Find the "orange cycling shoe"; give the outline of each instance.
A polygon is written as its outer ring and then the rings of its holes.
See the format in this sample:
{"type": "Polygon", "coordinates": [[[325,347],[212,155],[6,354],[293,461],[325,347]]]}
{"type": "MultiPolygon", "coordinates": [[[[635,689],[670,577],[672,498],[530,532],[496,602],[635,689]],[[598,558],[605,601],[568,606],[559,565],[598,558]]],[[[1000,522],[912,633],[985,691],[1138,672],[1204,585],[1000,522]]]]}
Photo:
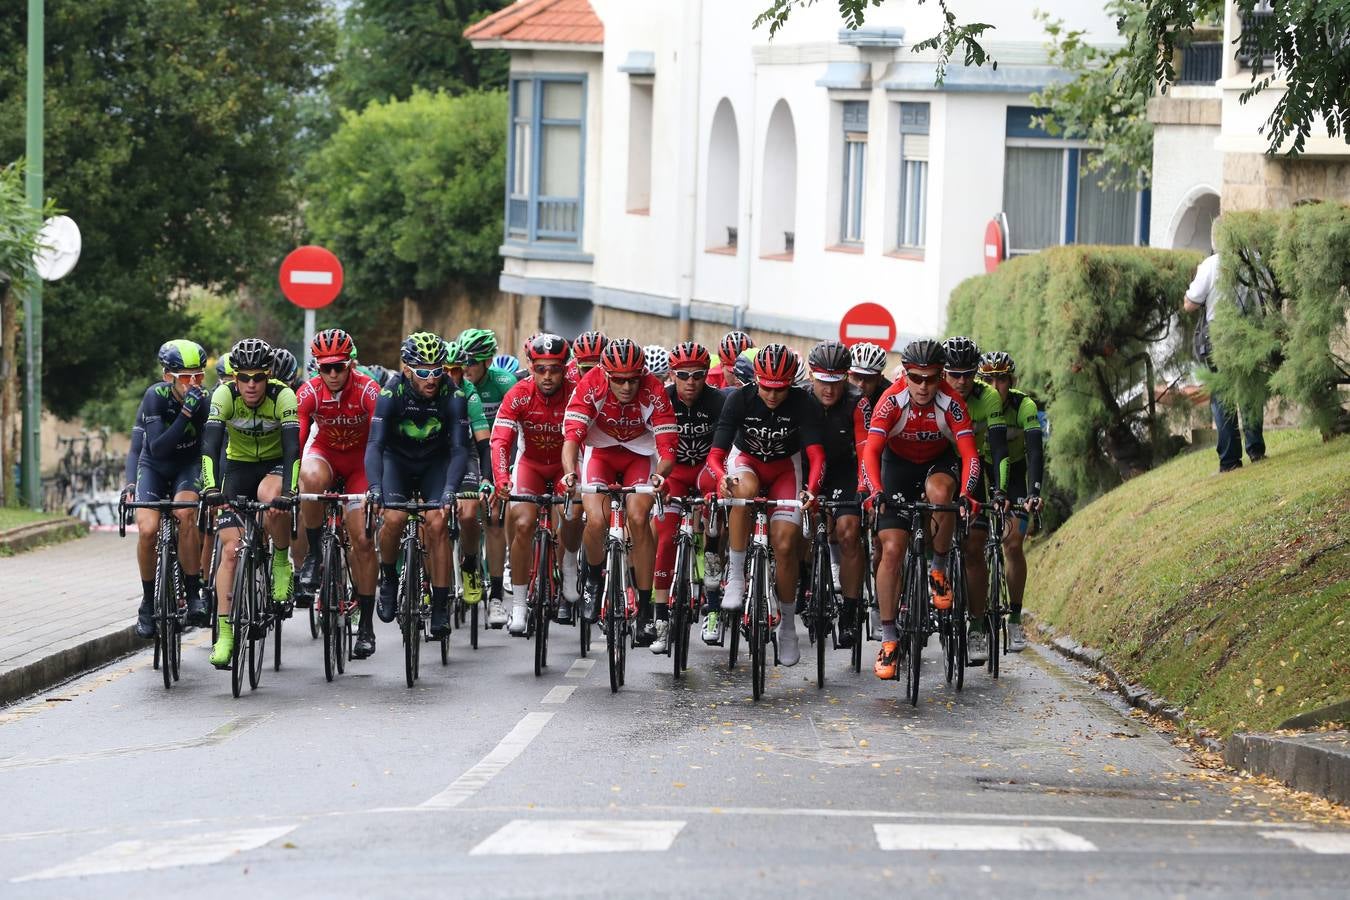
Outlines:
{"type": "Polygon", "coordinates": [[[940,610],[949,610],[952,606],[952,592],[950,582],[946,573],[935,570],[930,570],[930,589],[934,608],[940,610]]]}
{"type": "Polygon", "coordinates": [[[893,680],[896,676],[898,661],[898,641],[884,641],[874,664],[874,673],[880,680],[893,680]]]}

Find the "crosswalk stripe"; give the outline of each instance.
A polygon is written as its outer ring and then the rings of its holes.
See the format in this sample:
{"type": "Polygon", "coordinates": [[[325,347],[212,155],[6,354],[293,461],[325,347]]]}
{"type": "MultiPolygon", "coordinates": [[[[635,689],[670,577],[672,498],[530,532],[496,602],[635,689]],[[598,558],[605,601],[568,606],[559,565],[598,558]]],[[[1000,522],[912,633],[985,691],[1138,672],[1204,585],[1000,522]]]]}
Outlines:
{"type": "Polygon", "coordinates": [[[878,846],[883,850],[945,850],[958,851],[981,850],[1034,851],[1062,851],[1081,852],[1098,850],[1093,843],[1073,833],[1054,827],[1008,826],[873,824],[878,846]]]}
{"type": "Polygon", "coordinates": [[[295,829],[296,825],[288,825],[182,836],[161,840],[129,840],[112,844],[66,863],[13,879],[14,883],[60,878],[121,873],[217,863],[237,853],[255,849],[273,841],[295,829]]]}
{"type": "Polygon", "coordinates": [[[1261,836],[1268,839],[1285,840],[1303,849],[1322,854],[1350,854],[1350,833],[1307,832],[1261,831],[1261,836]]]}
{"type": "Polygon", "coordinates": [[[658,852],[668,850],[684,825],[685,821],[653,820],[513,820],[499,829],[472,849],[469,855],[549,855],[612,852],[658,852]]]}

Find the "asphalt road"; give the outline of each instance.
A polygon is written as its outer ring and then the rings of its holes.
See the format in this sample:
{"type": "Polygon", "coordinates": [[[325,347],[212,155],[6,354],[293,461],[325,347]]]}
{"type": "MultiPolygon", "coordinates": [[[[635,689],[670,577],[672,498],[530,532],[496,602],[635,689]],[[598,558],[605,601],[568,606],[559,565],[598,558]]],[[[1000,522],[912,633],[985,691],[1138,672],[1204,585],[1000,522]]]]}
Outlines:
{"type": "Polygon", "coordinates": [[[190,635],[182,682],[166,693],[145,652],[0,714],[0,897],[138,896],[559,896],[839,896],[858,891],[955,896],[1346,896],[1350,827],[1311,823],[1285,798],[1194,768],[1188,754],[1115,706],[1071,668],[1031,651],[1008,659],[997,683],[975,669],[960,695],[941,683],[936,642],[928,650],[924,698],[916,710],[903,701],[901,685],[849,672],[842,650],[831,661],[826,688],[815,687],[813,664],[772,671],[766,698],[751,702],[748,667],[728,672],[723,651],[696,645],[685,682],[674,683],[666,657],[631,651],[627,687],[610,694],[601,642],[593,665],[576,663],[572,629],[554,629],[552,671],[536,679],[528,643],[494,631],[473,651],[457,632],[448,668],[427,652],[417,689],[405,688],[398,632],[381,624],[378,653],[329,685],[323,678],[321,647],[299,628],[287,628],[283,671],[266,670],[259,690],[232,700],[226,674],[209,668],[204,637],[190,635]]]}

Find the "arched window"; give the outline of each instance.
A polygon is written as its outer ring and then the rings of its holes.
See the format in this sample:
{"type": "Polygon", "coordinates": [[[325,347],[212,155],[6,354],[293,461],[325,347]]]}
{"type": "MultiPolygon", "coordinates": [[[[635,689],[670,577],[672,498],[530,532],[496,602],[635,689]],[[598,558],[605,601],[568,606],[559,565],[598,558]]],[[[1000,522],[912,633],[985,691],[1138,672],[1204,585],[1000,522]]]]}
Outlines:
{"type": "Polygon", "coordinates": [[[796,152],[795,125],[786,100],[779,100],[772,111],[765,137],[763,174],[760,249],[761,255],[772,256],[792,253],[795,239],[796,152]]]}
{"type": "Polygon", "coordinates": [[[715,111],[709,139],[708,170],[706,189],[706,243],[707,248],[736,247],[739,242],[737,231],[739,219],[739,136],[734,112],[728,99],[722,98],[715,111]]]}

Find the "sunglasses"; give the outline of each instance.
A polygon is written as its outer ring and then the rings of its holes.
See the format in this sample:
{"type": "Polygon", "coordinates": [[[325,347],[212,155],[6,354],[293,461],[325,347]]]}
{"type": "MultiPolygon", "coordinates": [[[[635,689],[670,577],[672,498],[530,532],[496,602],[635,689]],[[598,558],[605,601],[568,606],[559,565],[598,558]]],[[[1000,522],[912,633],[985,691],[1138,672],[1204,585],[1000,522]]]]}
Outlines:
{"type": "Polygon", "coordinates": [[[618,377],[610,376],[609,381],[612,385],[621,386],[629,386],[638,384],[641,380],[641,376],[618,377]]]}
{"type": "Polygon", "coordinates": [[[234,377],[237,382],[248,383],[260,383],[268,381],[270,377],[270,373],[266,372],[236,372],[234,377]]]}
{"type": "Polygon", "coordinates": [[[442,366],[437,368],[411,368],[412,373],[418,378],[426,380],[431,379],[439,379],[446,373],[442,366]]]}
{"type": "Polygon", "coordinates": [[[681,381],[696,380],[705,380],[708,374],[707,370],[676,370],[672,373],[676,379],[681,381]]]}
{"type": "Polygon", "coordinates": [[[911,370],[906,369],[905,373],[907,381],[911,384],[918,385],[935,385],[939,383],[943,377],[941,373],[926,376],[917,374],[911,370]]]}
{"type": "Polygon", "coordinates": [[[970,378],[976,376],[976,370],[972,369],[966,370],[957,370],[947,369],[946,374],[953,378],[970,378]]]}
{"type": "Polygon", "coordinates": [[[532,372],[536,375],[542,376],[557,375],[563,373],[564,367],[560,365],[536,365],[532,367],[532,372]]]}
{"type": "Polygon", "coordinates": [[[176,372],[174,373],[169,373],[175,380],[182,384],[200,384],[204,382],[205,372],[176,372]]]}
{"type": "Polygon", "coordinates": [[[345,362],[339,363],[330,363],[320,364],[318,368],[321,373],[326,374],[337,374],[346,371],[350,365],[345,362]]]}

